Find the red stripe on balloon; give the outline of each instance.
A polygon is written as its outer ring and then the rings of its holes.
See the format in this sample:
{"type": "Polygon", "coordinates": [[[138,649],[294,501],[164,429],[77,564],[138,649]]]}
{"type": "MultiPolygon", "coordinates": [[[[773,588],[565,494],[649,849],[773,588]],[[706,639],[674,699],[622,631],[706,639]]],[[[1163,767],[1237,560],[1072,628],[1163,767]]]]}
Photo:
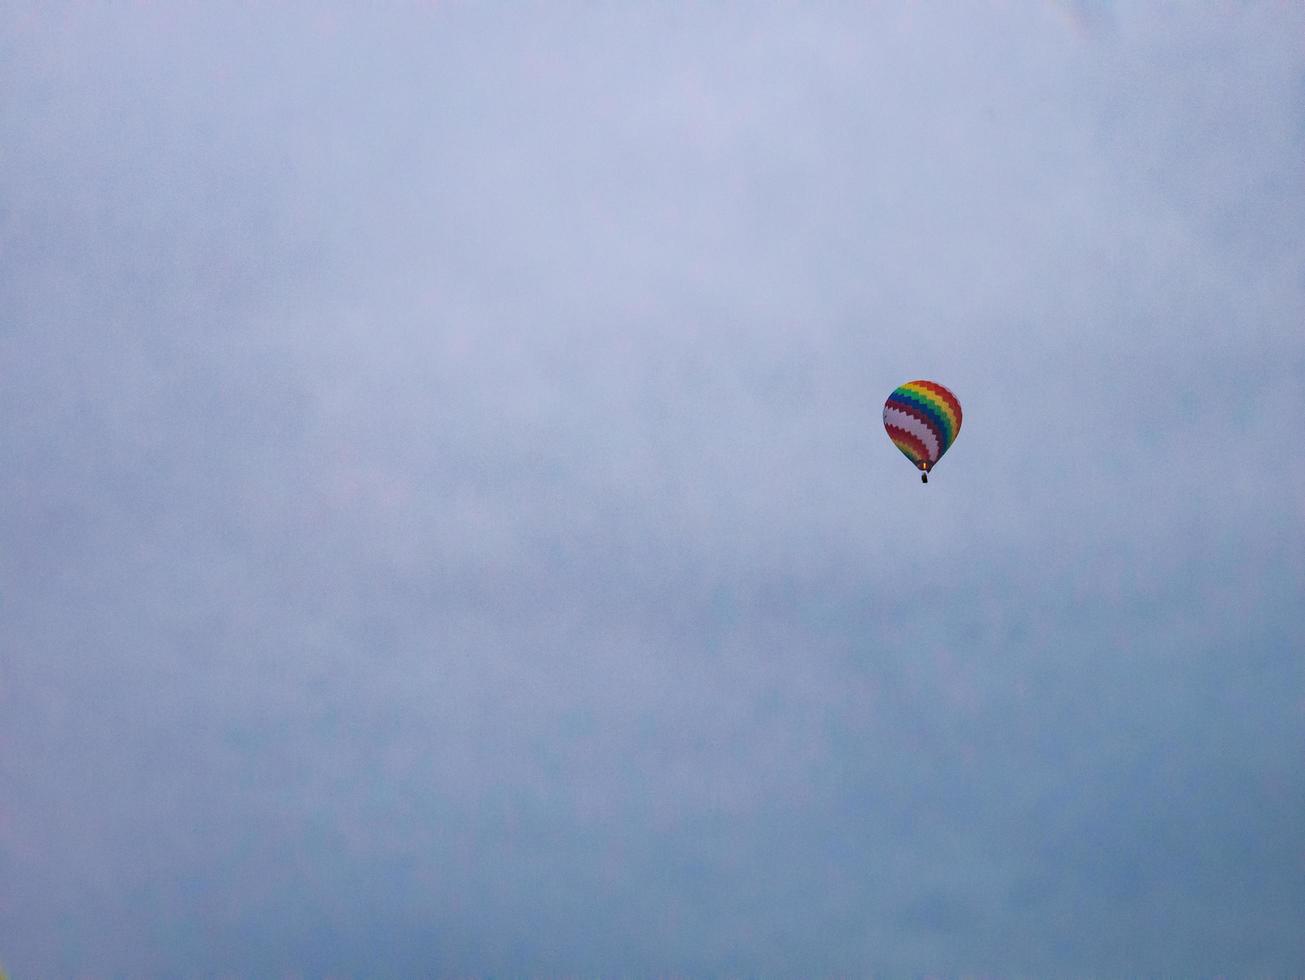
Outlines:
{"type": "Polygon", "coordinates": [[[895,442],[904,442],[915,448],[919,461],[928,463],[931,458],[927,448],[921,439],[908,431],[894,425],[885,423],[885,427],[891,439],[895,442]]]}
{"type": "Polygon", "coordinates": [[[956,420],[956,428],[959,433],[962,417],[962,412],[960,404],[953,394],[946,387],[934,382],[921,380],[914,383],[928,390],[944,401],[952,411],[956,420]]]}
{"type": "MultiPolygon", "coordinates": [[[[906,402],[893,401],[890,407],[915,419],[928,428],[935,437],[939,458],[949,447],[945,434],[939,431],[937,424],[923,411],[906,402]]],[[[932,458],[927,451],[923,456],[927,459],[932,458]]]]}

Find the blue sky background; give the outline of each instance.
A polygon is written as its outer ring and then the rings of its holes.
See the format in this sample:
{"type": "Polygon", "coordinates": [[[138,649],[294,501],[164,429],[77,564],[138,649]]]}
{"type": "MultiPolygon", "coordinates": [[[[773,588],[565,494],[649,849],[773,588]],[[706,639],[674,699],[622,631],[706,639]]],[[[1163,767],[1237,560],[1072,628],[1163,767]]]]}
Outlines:
{"type": "Polygon", "coordinates": [[[1305,965],[1305,463],[1293,437],[1305,403],[1305,8],[1292,4],[994,4],[409,4],[405,5],[0,4],[0,961],[13,976],[593,974],[1301,974],[1305,965]],[[881,431],[881,402],[898,383],[920,376],[947,383],[965,406],[964,430],[926,488],[881,431]]]}

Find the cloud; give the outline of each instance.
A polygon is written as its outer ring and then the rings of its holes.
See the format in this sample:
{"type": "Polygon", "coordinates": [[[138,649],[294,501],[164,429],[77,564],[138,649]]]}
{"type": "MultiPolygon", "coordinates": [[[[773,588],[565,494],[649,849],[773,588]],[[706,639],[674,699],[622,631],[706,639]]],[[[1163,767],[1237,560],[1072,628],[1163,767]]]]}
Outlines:
{"type": "Polygon", "coordinates": [[[414,6],[381,15],[319,8],[12,12],[0,25],[0,121],[7,149],[0,177],[0,410],[0,950],[17,974],[384,973],[1290,972],[1305,959],[1298,933],[1302,723],[1302,466],[1282,439],[1302,407],[1300,109],[1299,16],[1269,4],[1230,12],[1115,9],[1085,28],[1086,7],[955,11],[750,8],[578,11],[414,6]],[[883,397],[904,379],[943,379],[965,404],[965,429],[925,489],[877,428],[883,397]]]}

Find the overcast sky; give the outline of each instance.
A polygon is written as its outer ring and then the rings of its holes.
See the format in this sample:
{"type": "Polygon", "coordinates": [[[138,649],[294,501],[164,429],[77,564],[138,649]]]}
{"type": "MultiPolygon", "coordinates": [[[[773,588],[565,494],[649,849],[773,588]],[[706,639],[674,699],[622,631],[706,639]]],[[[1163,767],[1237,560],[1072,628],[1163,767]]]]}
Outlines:
{"type": "Polygon", "coordinates": [[[0,962],[13,976],[714,974],[1302,975],[1305,961],[1305,465],[1295,434],[1305,409],[1305,8],[1296,3],[1082,3],[580,3],[339,5],[0,3],[0,962]],[[965,406],[964,430],[926,487],[882,432],[881,405],[894,386],[918,377],[946,383],[965,406]]]}

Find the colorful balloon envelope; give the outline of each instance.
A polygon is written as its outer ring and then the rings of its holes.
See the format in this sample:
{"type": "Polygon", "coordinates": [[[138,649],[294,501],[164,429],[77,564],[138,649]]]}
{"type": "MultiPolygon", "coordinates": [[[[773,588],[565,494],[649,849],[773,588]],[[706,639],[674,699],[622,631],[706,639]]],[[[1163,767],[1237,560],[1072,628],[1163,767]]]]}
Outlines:
{"type": "Polygon", "coordinates": [[[922,482],[928,483],[928,473],[953,443],[961,427],[962,413],[960,403],[949,389],[935,382],[924,380],[906,382],[894,390],[885,403],[883,414],[884,426],[891,440],[922,474],[922,482]]]}

